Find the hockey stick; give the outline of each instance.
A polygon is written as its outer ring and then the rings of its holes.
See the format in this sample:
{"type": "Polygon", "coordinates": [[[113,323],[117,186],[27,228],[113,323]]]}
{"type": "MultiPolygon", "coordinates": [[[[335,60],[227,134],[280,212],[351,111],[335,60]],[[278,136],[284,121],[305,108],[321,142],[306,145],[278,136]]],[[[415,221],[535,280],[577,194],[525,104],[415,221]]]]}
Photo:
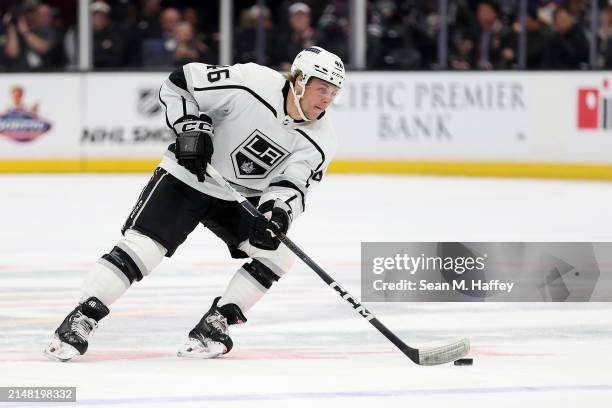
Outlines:
{"type": "MultiPolygon", "coordinates": [[[[355,309],[360,315],[368,321],[412,361],[420,365],[436,365],[448,363],[463,357],[469,352],[470,344],[468,339],[463,339],[451,344],[430,349],[417,349],[407,345],[385,326],[369,311],[340,285],[284,234],[280,231],[275,231],[276,237],[305,263],[324,281],[355,309]]],[[[207,168],[207,174],[228,191],[251,216],[256,217],[261,215],[258,209],[237,191],[209,164],[207,168]]]]}

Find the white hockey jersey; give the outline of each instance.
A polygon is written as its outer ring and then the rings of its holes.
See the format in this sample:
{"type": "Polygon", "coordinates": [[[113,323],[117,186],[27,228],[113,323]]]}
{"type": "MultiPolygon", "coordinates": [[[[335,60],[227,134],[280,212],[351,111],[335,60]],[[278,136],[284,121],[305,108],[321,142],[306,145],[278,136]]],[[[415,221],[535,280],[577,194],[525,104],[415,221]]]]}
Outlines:
{"type": "MultiPolygon", "coordinates": [[[[315,121],[294,121],[285,110],[290,85],[281,74],[271,69],[253,63],[224,66],[190,63],[173,73],[160,87],[160,100],[166,110],[166,122],[169,127],[185,115],[198,115],[203,112],[212,118],[214,129],[213,141],[214,151],[211,163],[223,177],[231,183],[239,192],[248,197],[261,196],[260,203],[279,198],[289,204],[295,217],[304,211],[307,194],[322,178],[336,150],[336,138],[325,112],[315,121]]],[[[173,152],[166,151],[160,166],[177,178],[197,190],[224,200],[233,200],[232,196],[208,177],[205,182],[198,182],[196,176],[177,163],[173,152]]]]}

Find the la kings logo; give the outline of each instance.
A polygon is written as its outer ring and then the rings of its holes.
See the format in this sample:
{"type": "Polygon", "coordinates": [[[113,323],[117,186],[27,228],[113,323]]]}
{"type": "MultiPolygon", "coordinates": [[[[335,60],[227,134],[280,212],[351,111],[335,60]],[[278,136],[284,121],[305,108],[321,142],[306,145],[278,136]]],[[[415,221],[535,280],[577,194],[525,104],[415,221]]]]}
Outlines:
{"type": "Polygon", "coordinates": [[[235,174],[238,179],[263,179],[287,157],[291,154],[258,130],[255,130],[241,145],[232,152],[231,156],[235,174]]]}

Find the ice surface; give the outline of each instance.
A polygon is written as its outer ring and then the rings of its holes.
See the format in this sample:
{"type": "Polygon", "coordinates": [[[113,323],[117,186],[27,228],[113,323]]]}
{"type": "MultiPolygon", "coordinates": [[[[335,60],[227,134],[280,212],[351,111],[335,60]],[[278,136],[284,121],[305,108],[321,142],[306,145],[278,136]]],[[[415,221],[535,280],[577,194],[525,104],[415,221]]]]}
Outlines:
{"type": "MultiPolygon", "coordinates": [[[[224,288],[241,261],[230,259],[224,245],[202,227],[195,231],[177,253],[115,303],[94,336],[87,355],[67,364],[48,361],[40,354],[54,329],[75,305],[81,280],[88,268],[120,238],[119,229],[149,176],[141,175],[1,175],[0,180],[0,386],[77,386],[78,406],[260,407],[371,406],[410,407],[550,407],[606,407],[612,405],[612,305],[607,303],[537,304],[376,303],[367,305],[383,323],[412,346],[436,346],[465,336],[471,338],[474,367],[416,367],[300,262],[249,312],[247,325],[231,327],[236,349],[219,360],[180,360],[174,356],[189,331],[224,288]]],[[[605,183],[457,178],[346,176],[329,176],[309,198],[307,212],[294,223],[290,237],[356,297],[360,292],[359,265],[360,241],[612,241],[612,185],[605,183]]]]}

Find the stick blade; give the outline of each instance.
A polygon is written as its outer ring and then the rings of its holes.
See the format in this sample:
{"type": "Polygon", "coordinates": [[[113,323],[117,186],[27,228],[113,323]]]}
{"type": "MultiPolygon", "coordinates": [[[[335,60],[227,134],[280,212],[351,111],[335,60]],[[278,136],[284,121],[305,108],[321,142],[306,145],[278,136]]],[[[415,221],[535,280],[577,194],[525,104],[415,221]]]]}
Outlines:
{"type": "Polygon", "coordinates": [[[467,355],[470,349],[470,344],[469,339],[466,338],[454,343],[443,346],[425,350],[419,350],[419,360],[417,364],[427,366],[438,365],[448,363],[454,361],[467,355]]]}

